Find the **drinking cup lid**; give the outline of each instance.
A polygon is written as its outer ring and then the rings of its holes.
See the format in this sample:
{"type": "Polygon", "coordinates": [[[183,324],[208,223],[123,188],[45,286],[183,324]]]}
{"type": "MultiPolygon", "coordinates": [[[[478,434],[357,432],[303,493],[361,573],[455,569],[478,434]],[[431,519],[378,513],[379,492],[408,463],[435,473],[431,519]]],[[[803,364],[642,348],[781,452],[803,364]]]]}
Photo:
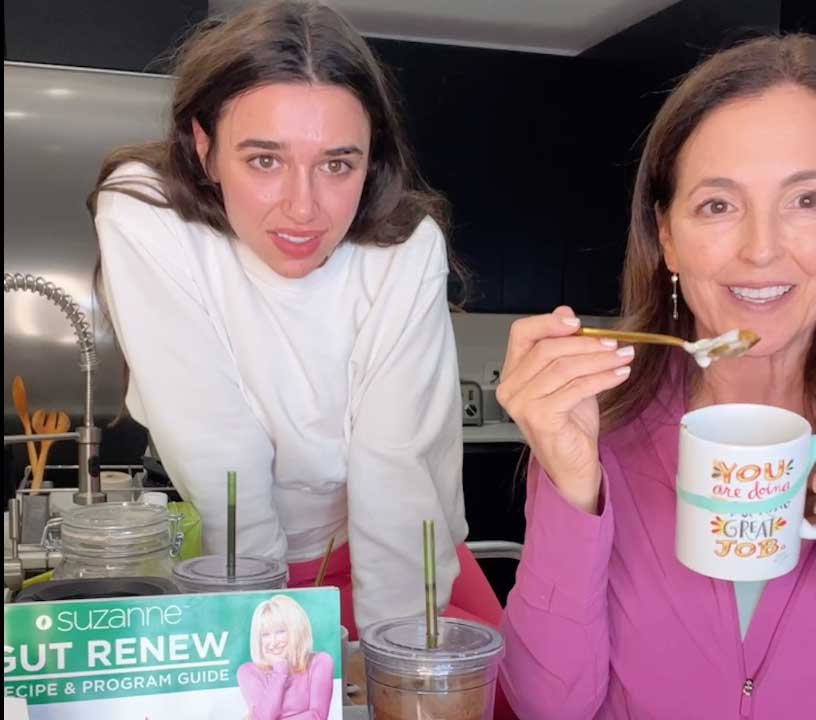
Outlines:
{"type": "Polygon", "coordinates": [[[368,627],[361,638],[361,649],[367,661],[371,661],[400,674],[413,674],[422,676],[459,675],[487,668],[499,659],[503,650],[503,638],[496,629],[474,622],[455,619],[439,618],[437,648],[429,649],[426,644],[426,626],[424,618],[413,617],[380,622],[368,627]]]}

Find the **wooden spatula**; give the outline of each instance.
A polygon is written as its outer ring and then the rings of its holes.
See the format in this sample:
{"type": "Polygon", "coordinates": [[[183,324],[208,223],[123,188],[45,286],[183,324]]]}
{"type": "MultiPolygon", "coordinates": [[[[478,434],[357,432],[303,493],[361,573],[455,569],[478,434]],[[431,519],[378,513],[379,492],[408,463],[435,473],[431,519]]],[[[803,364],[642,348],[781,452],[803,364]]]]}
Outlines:
{"type": "MultiPolygon", "coordinates": [[[[63,412],[50,411],[46,413],[40,410],[35,412],[31,422],[37,434],[52,434],[65,433],[70,430],[70,420],[67,414],[63,412]]],[[[36,467],[33,473],[31,487],[32,491],[38,491],[42,483],[47,462],[47,456],[53,441],[47,440],[42,442],[36,467]]]]}
{"type": "MultiPolygon", "coordinates": [[[[24,382],[21,376],[14,376],[12,384],[12,393],[13,403],[26,435],[32,435],[32,425],[28,410],[27,395],[24,382]]],[[[32,472],[36,466],[38,457],[36,447],[34,441],[28,441],[26,445],[28,453],[29,464],[32,472]]]]}

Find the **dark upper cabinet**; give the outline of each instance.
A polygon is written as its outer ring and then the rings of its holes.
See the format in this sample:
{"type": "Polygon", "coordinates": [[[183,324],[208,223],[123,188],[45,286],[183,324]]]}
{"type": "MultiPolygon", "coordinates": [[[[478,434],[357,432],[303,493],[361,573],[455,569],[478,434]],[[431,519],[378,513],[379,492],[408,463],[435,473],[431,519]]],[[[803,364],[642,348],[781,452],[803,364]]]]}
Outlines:
{"type": "Polygon", "coordinates": [[[613,314],[617,306],[617,280],[623,255],[628,212],[625,187],[633,162],[631,149],[642,126],[629,123],[633,114],[621,100],[640,102],[631,72],[621,73],[611,65],[590,60],[537,54],[378,40],[371,41],[380,56],[393,69],[404,98],[406,122],[424,177],[450,199],[454,213],[453,247],[475,274],[469,309],[477,312],[538,312],[567,301],[583,313],[613,314]]]}

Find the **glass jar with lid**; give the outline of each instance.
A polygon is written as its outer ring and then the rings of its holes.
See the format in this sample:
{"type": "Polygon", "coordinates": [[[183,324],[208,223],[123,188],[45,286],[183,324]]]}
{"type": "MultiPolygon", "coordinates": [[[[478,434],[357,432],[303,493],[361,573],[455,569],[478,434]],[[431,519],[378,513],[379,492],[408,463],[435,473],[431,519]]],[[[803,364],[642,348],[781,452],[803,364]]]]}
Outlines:
{"type": "Polygon", "coordinates": [[[125,502],[121,503],[105,503],[73,508],[65,513],[60,524],[59,539],[51,546],[62,551],[63,559],[54,572],[54,579],[122,577],[171,577],[174,562],[181,540],[176,516],[169,516],[166,508],[148,504],[125,502]]]}

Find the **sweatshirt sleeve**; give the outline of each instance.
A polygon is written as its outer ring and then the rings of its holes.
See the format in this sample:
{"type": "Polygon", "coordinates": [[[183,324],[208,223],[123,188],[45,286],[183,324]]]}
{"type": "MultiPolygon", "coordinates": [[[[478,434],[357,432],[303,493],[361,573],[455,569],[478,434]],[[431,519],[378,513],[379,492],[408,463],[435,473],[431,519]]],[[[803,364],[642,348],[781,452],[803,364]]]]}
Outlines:
{"type": "Polygon", "coordinates": [[[425,220],[418,232],[434,232],[430,242],[417,242],[417,249],[429,248],[420,258],[415,251],[410,257],[411,268],[401,267],[391,273],[395,287],[379,302],[381,317],[371,318],[378,330],[369,336],[367,352],[359,359],[361,380],[353,412],[349,458],[348,496],[350,549],[352,558],[355,619],[361,629],[376,621],[390,617],[417,615],[423,613],[422,520],[435,520],[438,602],[442,609],[448,604],[454,579],[460,571],[455,547],[467,537],[461,477],[462,461],[461,401],[456,350],[447,299],[447,264],[444,239],[437,225],[425,220]]]}
{"type": "Polygon", "coordinates": [[[594,717],[606,697],[609,673],[609,635],[607,605],[608,565],[613,541],[613,514],[608,487],[620,470],[612,454],[602,451],[602,513],[597,516],[583,512],[566,501],[533,457],[528,470],[528,492],[525,511],[527,527],[524,546],[515,585],[509,596],[502,627],[506,643],[506,652],[500,667],[500,681],[506,696],[520,720],[583,720],[594,717]]]}
{"type": "Polygon", "coordinates": [[[131,372],[126,403],[134,419],[148,427],[166,469],[179,493],[199,510],[204,526],[203,541],[207,552],[224,552],[226,545],[226,473],[235,470],[238,477],[238,551],[281,558],[286,553],[286,541],[272,499],[274,448],[264,429],[252,413],[240,387],[234,362],[225,339],[218,334],[186,259],[180,235],[190,229],[171,212],[118,192],[101,192],[95,221],[100,244],[105,298],[118,342],[131,372]]]}

